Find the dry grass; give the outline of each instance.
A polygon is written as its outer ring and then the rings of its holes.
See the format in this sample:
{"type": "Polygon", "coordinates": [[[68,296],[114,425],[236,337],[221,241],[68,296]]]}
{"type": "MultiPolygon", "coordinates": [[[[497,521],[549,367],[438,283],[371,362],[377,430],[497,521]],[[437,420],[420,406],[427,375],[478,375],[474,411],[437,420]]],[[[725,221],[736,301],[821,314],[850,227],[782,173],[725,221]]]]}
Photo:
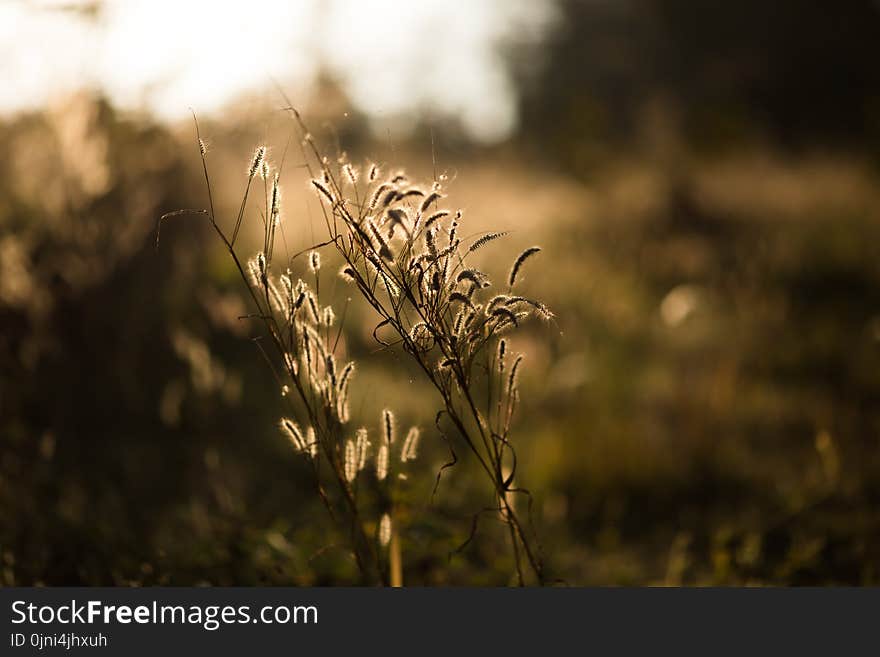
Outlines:
{"type": "Polygon", "coordinates": [[[485,475],[495,503],[474,514],[468,543],[475,537],[482,512],[495,511],[507,526],[518,584],[546,582],[540,548],[531,520],[531,493],[517,483],[518,461],[511,439],[512,422],[520,398],[519,377],[524,355],[510,353],[505,335],[533,316],[551,322],[554,316],[542,302],[521,294],[518,286],[527,263],[542,249],[528,246],[513,261],[505,283],[496,289],[486,274],[471,264],[476,252],[505,236],[504,231],[463,235],[463,212],[446,209],[444,180],[436,179],[428,186],[413,185],[402,171],[383,176],[379,165],[367,163],[362,172],[341,153],[332,162],[320,150],[295,110],[290,110],[301,135],[302,154],[322,208],[327,239],[293,255],[279,256],[275,246],[282,225],[281,178],[287,149],[277,168],[270,163],[266,146],[257,147],[246,170],[246,187],[231,230],[216,216],[205,142],[196,134],[209,200],[208,210],[181,210],[164,215],[160,221],[181,214],[205,214],[247,287],[255,311],[247,317],[262,323],[265,339],[256,341],[292,411],[279,425],[293,447],[311,461],[315,489],[332,517],[345,527],[363,584],[402,584],[402,564],[395,519],[396,488],[406,481],[405,464],[416,458],[420,430],[414,426],[397,449],[394,413],[384,409],[377,447],[372,451],[366,428],[350,431],[349,389],[356,367],[341,354],[345,312],[337,326],[335,309],[321,300],[322,249],[341,261],[339,276],[352,285],[378,318],[371,335],[382,349],[400,348],[414,360],[422,374],[438,394],[440,409],[433,423],[448,447],[451,457],[435,477],[459,461],[455,446],[463,446],[485,475]],[[255,221],[258,214],[263,234],[262,250],[245,262],[236,246],[245,221],[255,221]],[[373,457],[372,477],[358,477],[373,457]],[[517,510],[516,497],[526,499],[527,511],[517,510]]]}

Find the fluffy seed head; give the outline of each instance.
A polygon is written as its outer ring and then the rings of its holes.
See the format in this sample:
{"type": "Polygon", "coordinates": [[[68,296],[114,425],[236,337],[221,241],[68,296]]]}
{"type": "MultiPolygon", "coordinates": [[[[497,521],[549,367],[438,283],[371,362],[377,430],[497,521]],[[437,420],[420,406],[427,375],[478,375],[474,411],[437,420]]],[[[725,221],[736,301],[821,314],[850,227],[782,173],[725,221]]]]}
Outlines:
{"type": "Polygon", "coordinates": [[[355,444],[356,448],[357,464],[357,470],[360,471],[364,469],[366,464],[370,443],[368,439],[368,433],[366,428],[362,427],[356,431],[356,440],[355,444]]]}
{"type": "Polygon", "coordinates": [[[353,482],[358,472],[357,452],[355,442],[350,439],[347,439],[345,444],[344,455],[344,471],[345,477],[348,482],[353,482]]]}
{"type": "Polygon", "coordinates": [[[297,451],[302,452],[307,452],[307,443],[299,427],[295,422],[288,418],[282,418],[279,425],[282,431],[292,444],[297,451]]]}
{"type": "Polygon", "coordinates": [[[384,409],[382,413],[383,427],[383,435],[386,444],[390,445],[394,442],[395,436],[395,419],[393,413],[390,409],[384,409]]]}
{"type": "Polygon", "coordinates": [[[387,444],[382,444],[379,448],[376,460],[376,475],[378,480],[382,481],[386,478],[388,473],[389,449],[387,444]]]}
{"type": "Polygon", "coordinates": [[[380,521],[378,535],[379,541],[382,546],[387,546],[391,538],[392,526],[392,522],[389,514],[384,513],[380,521]]]}
{"type": "Polygon", "coordinates": [[[289,317],[289,308],[287,302],[287,298],[278,287],[273,280],[267,278],[267,286],[269,294],[269,298],[272,308],[278,313],[286,317],[289,317]]]}
{"type": "Polygon", "coordinates": [[[251,164],[248,170],[249,178],[253,178],[260,169],[264,161],[267,150],[265,146],[259,146],[255,151],[251,164]]]}
{"type": "Polygon", "coordinates": [[[331,204],[334,203],[334,198],[330,191],[323,181],[315,179],[311,181],[315,187],[331,204]]]}
{"type": "Polygon", "coordinates": [[[358,172],[356,168],[349,163],[343,165],[343,170],[350,183],[354,186],[357,182],[358,178],[358,172]]]}
{"type": "Polygon", "coordinates": [[[383,183],[376,188],[373,193],[370,199],[368,206],[368,211],[373,212],[378,205],[380,200],[383,196],[391,187],[391,185],[387,183],[383,183]]]}
{"type": "Polygon", "coordinates": [[[512,323],[514,326],[518,326],[518,316],[507,308],[505,307],[499,307],[489,313],[490,317],[498,319],[498,323],[496,326],[499,328],[508,322],[512,323]]]}
{"type": "Polygon", "coordinates": [[[523,354],[518,354],[513,363],[508,380],[508,395],[511,396],[517,391],[519,367],[523,359],[523,354]]]}
{"type": "Polygon", "coordinates": [[[312,250],[309,255],[309,260],[310,268],[312,272],[316,273],[320,270],[321,262],[320,256],[319,252],[312,250]]]}
{"type": "Polygon", "coordinates": [[[262,284],[262,277],[260,269],[260,266],[256,257],[248,259],[247,268],[248,275],[251,283],[254,287],[260,287],[262,284]]]}
{"type": "Polygon", "coordinates": [[[420,207],[420,212],[424,213],[432,204],[442,198],[442,194],[435,190],[426,196],[423,200],[420,207]]]}
{"type": "Polygon", "coordinates": [[[420,436],[420,430],[416,427],[412,427],[407,434],[402,447],[400,457],[401,462],[404,463],[416,459],[417,455],[418,444],[420,436]]]}
{"type": "Polygon", "coordinates": [[[280,211],[280,197],[279,176],[276,172],[273,181],[271,197],[270,215],[272,219],[277,221],[280,211]]]}
{"type": "Polygon", "coordinates": [[[347,390],[352,376],[355,369],[355,365],[354,362],[349,362],[344,367],[339,377],[338,387],[339,391],[339,396],[341,400],[345,400],[347,397],[347,390]]]}
{"type": "Polygon", "coordinates": [[[476,240],[469,248],[467,253],[471,253],[481,248],[487,244],[504,236],[508,233],[504,231],[500,232],[489,233],[476,240]]]}
{"type": "Polygon", "coordinates": [[[425,228],[431,227],[434,223],[450,214],[449,211],[441,210],[430,215],[425,221],[425,228]]]}
{"type": "Polygon", "coordinates": [[[310,426],[306,432],[306,446],[311,457],[316,457],[318,452],[318,444],[315,429],[310,426]]]}
{"type": "Polygon", "coordinates": [[[534,246],[526,249],[518,256],[514,262],[509,274],[508,281],[509,286],[513,287],[516,281],[517,275],[520,269],[527,259],[541,251],[540,247],[534,246]]]}

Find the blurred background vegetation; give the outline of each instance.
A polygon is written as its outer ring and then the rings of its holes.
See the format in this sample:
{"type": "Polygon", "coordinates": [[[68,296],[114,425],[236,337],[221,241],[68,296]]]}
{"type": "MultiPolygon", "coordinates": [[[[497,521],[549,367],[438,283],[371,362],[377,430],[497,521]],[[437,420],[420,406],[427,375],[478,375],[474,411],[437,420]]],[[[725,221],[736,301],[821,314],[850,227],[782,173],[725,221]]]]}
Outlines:
{"type": "MultiPolygon", "coordinates": [[[[527,354],[522,405],[514,434],[521,458],[521,482],[535,494],[534,512],[551,575],[572,584],[878,584],[880,577],[880,6],[876,1],[686,2],[682,0],[562,0],[546,4],[541,31],[520,24],[491,48],[512,94],[508,128],[489,134],[459,111],[435,112],[429,102],[398,116],[379,116],[341,69],[316,58],[316,80],[305,90],[287,88],[323,144],[430,179],[436,169],[450,175],[451,202],[465,209],[466,228],[511,230],[509,239],[481,252],[486,270],[503,273],[518,249],[537,242],[545,249],[528,271],[526,287],[556,311],[559,325],[530,326],[516,345],[527,354]]],[[[0,121],[0,578],[3,584],[339,584],[354,581],[353,566],[311,488],[306,466],[277,432],[281,393],[251,339],[258,328],[237,318],[249,311],[240,283],[203,221],[182,218],[166,225],[158,250],[154,234],[159,214],[207,202],[191,122],[124,105],[98,85],[7,112],[0,121]]],[[[358,361],[353,422],[374,427],[385,404],[427,432],[410,490],[403,546],[405,581],[410,584],[507,584],[512,576],[498,529],[486,518],[476,541],[450,558],[446,556],[467,538],[472,515],[492,501],[461,466],[445,473],[432,506],[431,489],[447,448],[431,431],[438,400],[416,386],[401,355],[375,349],[369,312],[355,303],[349,308],[347,349],[358,361]]],[[[266,140],[278,162],[292,130],[276,91],[256,72],[268,90],[246,93],[201,117],[221,215],[237,208],[252,147],[266,140]]],[[[293,252],[320,239],[319,209],[308,193],[294,138],[285,175],[286,239],[293,252]]],[[[100,23],[104,2],[20,6],[50,18],[100,23]]],[[[457,6],[445,9],[464,25],[477,18],[457,6]]],[[[479,10],[503,12],[503,4],[487,2],[479,10]]]]}

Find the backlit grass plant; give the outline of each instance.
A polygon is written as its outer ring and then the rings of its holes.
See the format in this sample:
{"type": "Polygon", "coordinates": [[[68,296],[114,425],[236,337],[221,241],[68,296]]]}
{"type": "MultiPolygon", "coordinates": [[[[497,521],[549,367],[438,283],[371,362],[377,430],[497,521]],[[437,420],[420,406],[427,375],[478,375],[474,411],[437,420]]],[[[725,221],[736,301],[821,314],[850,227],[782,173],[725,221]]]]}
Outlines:
{"type": "Polygon", "coordinates": [[[365,428],[350,430],[349,389],[356,366],[338,353],[343,326],[337,324],[335,311],[321,300],[322,248],[341,261],[339,273],[378,316],[371,333],[383,348],[400,348],[414,360],[423,376],[437,392],[440,409],[433,424],[451,446],[462,444],[484,474],[495,508],[507,529],[518,584],[546,582],[540,548],[531,521],[531,494],[517,485],[518,463],[511,437],[512,421],[520,398],[519,377],[524,355],[511,352],[506,336],[532,317],[548,320],[554,316],[543,303],[518,291],[523,266],[541,249],[529,247],[514,259],[505,283],[497,288],[473,262],[476,252],[505,235],[492,231],[469,239],[462,236],[462,213],[448,205],[446,191],[440,179],[426,185],[413,184],[402,171],[384,175],[377,164],[366,164],[362,171],[342,155],[331,159],[323,154],[295,110],[290,110],[302,134],[302,150],[313,188],[322,206],[327,239],[286,259],[275,251],[276,231],[281,221],[280,173],[268,161],[265,147],[257,148],[248,168],[245,192],[236,217],[224,229],[215,214],[204,141],[198,141],[207,186],[209,209],[193,211],[207,216],[245,282],[255,310],[253,317],[262,323],[273,350],[263,352],[276,370],[283,370],[283,390],[291,405],[291,416],[280,419],[280,427],[295,449],[310,460],[317,490],[329,511],[345,528],[364,583],[401,583],[401,564],[394,523],[396,470],[416,457],[420,431],[414,427],[398,445],[392,412],[385,410],[373,445],[365,428]],[[250,213],[249,201],[258,187],[263,189],[258,203],[263,236],[262,250],[243,262],[236,249],[241,227],[250,213]],[[359,480],[368,478],[381,502],[368,519],[358,497],[359,480]],[[304,257],[307,262],[306,281],[292,273],[304,257]],[[528,500],[523,512],[515,502],[518,495],[528,500]]]}

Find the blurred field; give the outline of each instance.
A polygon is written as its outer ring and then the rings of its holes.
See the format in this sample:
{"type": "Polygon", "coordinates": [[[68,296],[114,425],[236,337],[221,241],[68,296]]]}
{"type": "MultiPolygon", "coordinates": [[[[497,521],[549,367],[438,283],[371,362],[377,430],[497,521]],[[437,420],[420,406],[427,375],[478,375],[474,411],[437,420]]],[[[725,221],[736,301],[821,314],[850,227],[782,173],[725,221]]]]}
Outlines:
{"type": "MultiPolygon", "coordinates": [[[[467,231],[509,229],[510,237],[480,252],[485,270],[503,275],[515,253],[534,243],[544,247],[524,286],[556,311],[556,324],[532,324],[516,340],[526,355],[522,403],[514,436],[521,458],[521,482],[535,494],[535,516],[551,575],[571,584],[878,585],[880,562],[880,192],[874,140],[832,146],[808,136],[793,147],[754,128],[748,137],[711,148],[687,135],[654,104],[646,104],[636,139],[622,143],[582,123],[592,115],[576,103],[575,121],[553,124],[494,147],[475,146],[453,130],[433,135],[425,128],[391,141],[376,137],[343,98],[303,107],[326,145],[338,140],[355,161],[370,158],[430,180],[435,167],[450,176],[451,201],[464,210],[467,231]]],[[[0,122],[0,580],[4,584],[338,584],[353,581],[353,566],[309,486],[305,466],[277,434],[280,394],[251,340],[257,329],[238,317],[249,311],[238,280],[203,221],[182,217],[166,224],[157,250],[155,225],[162,212],[206,204],[193,129],[118,110],[98,95],[82,93],[0,122]]],[[[470,481],[467,462],[445,473],[432,506],[431,488],[448,453],[429,432],[411,490],[403,551],[407,584],[506,585],[512,576],[498,520],[486,519],[475,543],[447,558],[466,538],[473,514],[489,502],[487,492],[470,481]]],[[[379,350],[370,336],[368,311],[353,302],[346,347],[359,361],[353,421],[373,423],[386,402],[407,422],[430,429],[438,400],[420,386],[398,353],[379,350]]],[[[277,104],[245,104],[203,121],[219,208],[229,216],[241,197],[245,164],[255,143],[266,140],[280,160],[290,129],[277,104]]],[[[291,253],[312,245],[322,226],[293,143],[285,176],[285,241],[291,253]]]]}

